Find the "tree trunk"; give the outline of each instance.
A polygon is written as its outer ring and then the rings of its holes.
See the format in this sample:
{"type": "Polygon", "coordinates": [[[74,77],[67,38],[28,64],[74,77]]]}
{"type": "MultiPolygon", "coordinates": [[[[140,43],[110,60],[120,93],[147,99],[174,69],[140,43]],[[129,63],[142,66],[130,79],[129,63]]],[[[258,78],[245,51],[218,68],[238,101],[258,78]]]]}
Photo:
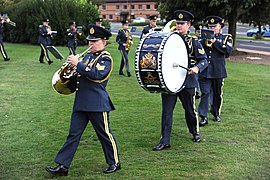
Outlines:
{"type": "Polygon", "coordinates": [[[233,39],[233,46],[235,49],[236,45],[236,38],[237,22],[237,15],[238,17],[237,13],[238,15],[237,11],[235,11],[233,10],[228,16],[228,21],[229,25],[228,29],[228,33],[232,35],[233,39]]]}

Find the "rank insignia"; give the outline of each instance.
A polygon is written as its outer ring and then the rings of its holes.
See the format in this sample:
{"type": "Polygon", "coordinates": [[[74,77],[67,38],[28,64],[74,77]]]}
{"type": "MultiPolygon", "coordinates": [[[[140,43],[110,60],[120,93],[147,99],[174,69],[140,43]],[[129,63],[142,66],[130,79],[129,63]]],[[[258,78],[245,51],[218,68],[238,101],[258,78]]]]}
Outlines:
{"type": "Polygon", "coordinates": [[[101,65],[98,63],[97,62],[96,68],[100,71],[105,69],[105,65],[101,65]]]}
{"type": "Polygon", "coordinates": [[[202,49],[198,49],[198,51],[200,54],[204,54],[205,52],[203,48],[202,49]]]}
{"type": "Polygon", "coordinates": [[[90,71],[90,68],[87,66],[85,69],[86,72],[90,71]]]}

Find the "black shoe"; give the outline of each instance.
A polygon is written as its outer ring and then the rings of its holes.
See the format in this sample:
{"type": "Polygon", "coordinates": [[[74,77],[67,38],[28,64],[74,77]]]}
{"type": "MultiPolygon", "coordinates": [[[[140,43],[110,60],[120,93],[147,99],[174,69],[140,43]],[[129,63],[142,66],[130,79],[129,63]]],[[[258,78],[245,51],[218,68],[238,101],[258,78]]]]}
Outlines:
{"type": "Polygon", "coordinates": [[[200,95],[197,91],[195,97],[196,99],[200,99],[201,96],[200,95]]]}
{"type": "Polygon", "coordinates": [[[68,174],[68,168],[64,167],[64,166],[59,164],[58,166],[54,167],[47,167],[45,170],[51,174],[55,175],[56,176],[67,176],[68,174]]]}
{"type": "Polygon", "coordinates": [[[116,171],[121,169],[121,167],[119,163],[111,165],[110,166],[106,168],[103,172],[107,174],[110,173],[112,173],[116,171]]]}
{"type": "Polygon", "coordinates": [[[121,71],[120,73],[119,71],[119,75],[123,75],[125,74],[121,71]]]}
{"type": "Polygon", "coordinates": [[[46,63],[42,61],[42,62],[39,63],[44,64],[46,63]]]}
{"type": "Polygon", "coordinates": [[[208,124],[208,121],[206,117],[202,117],[201,121],[199,123],[200,128],[202,126],[204,126],[208,124]]]}
{"type": "Polygon", "coordinates": [[[130,76],[131,78],[131,73],[130,72],[127,73],[129,78],[130,76]]]}
{"type": "Polygon", "coordinates": [[[53,61],[48,61],[48,63],[49,65],[53,63],[53,61]]]}
{"type": "Polygon", "coordinates": [[[168,144],[160,144],[162,143],[159,144],[152,149],[154,151],[158,151],[163,150],[167,148],[168,148],[172,147],[168,144]]]}
{"type": "Polygon", "coordinates": [[[214,116],[214,121],[217,122],[221,122],[221,120],[220,116],[216,116],[215,118],[214,116]]]}
{"type": "Polygon", "coordinates": [[[11,59],[9,58],[4,58],[4,61],[9,61],[11,59]]]}
{"type": "Polygon", "coordinates": [[[194,134],[193,137],[192,141],[195,142],[200,142],[201,141],[200,136],[198,133],[196,134],[194,134]]]}

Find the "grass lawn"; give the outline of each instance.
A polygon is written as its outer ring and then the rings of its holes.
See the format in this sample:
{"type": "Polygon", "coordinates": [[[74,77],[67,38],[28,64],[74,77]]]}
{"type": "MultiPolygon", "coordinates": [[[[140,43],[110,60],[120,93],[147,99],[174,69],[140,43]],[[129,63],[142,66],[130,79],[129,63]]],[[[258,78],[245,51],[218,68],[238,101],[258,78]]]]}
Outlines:
{"type": "MultiPolygon", "coordinates": [[[[109,175],[103,174],[102,170],[107,167],[99,141],[91,125],[87,127],[70,169],[69,175],[66,179],[269,179],[270,175],[270,135],[270,66],[265,65],[243,64],[232,62],[226,63],[229,76],[225,81],[223,109],[221,123],[214,123],[211,116],[209,125],[200,129],[203,141],[199,143],[193,143],[185,122],[183,110],[179,101],[175,109],[171,147],[168,151],[152,152],[152,147],[158,144],[160,136],[161,112],[161,101],[160,94],[152,94],[143,90],[139,85],[134,74],[131,78],[120,76],[118,74],[120,56],[113,36],[107,50],[111,52],[114,62],[114,69],[108,84],[107,89],[116,108],[110,115],[111,127],[118,142],[122,169],[116,173],[109,175]]],[[[64,63],[55,59],[51,56],[54,62],[52,65],[40,64],[38,60],[40,50],[39,46],[20,44],[11,44],[5,43],[6,50],[11,58],[10,62],[5,62],[0,57],[0,76],[1,80],[0,87],[0,179],[48,179],[53,178],[43,169],[49,165],[54,165],[53,160],[56,154],[65,141],[68,133],[71,112],[73,104],[74,94],[69,96],[62,96],[56,93],[51,86],[51,79],[55,71],[64,63]]],[[[138,39],[137,38],[129,56],[132,72],[134,72],[134,53],[138,39]]],[[[57,47],[66,58],[69,50],[65,47],[57,47]]],[[[87,47],[79,47],[77,52],[82,52],[87,47]]]]}

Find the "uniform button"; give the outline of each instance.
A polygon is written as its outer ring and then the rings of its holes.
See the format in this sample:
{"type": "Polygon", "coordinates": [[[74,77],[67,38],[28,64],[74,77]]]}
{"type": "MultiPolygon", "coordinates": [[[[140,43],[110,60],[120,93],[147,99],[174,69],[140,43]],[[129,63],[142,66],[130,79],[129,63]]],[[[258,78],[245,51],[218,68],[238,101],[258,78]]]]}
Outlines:
{"type": "Polygon", "coordinates": [[[79,81],[77,81],[77,84],[79,84],[79,81]]]}
{"type": "Polygon", "coordinates": [[[78,73],[78,77],[81,77],[80,73],[79,75],[78,73]]]}
{"type": "Polygon", "coordinates": [[[211,51],[208,52],[211,53],[211,51]]]}
{"type": "Polygon", "coordinates": [[[76,88],[76,91],[80,90],[78,89],[80,88],[76,88]]]}
{"type": "Polygon", "coordinates": [[[211,58],[211,56],[208,57],[211,58]]]}
{"type": "Polygon", "coordinates": [[[210,64],[210,60],[208,63],[210,64]]]}

